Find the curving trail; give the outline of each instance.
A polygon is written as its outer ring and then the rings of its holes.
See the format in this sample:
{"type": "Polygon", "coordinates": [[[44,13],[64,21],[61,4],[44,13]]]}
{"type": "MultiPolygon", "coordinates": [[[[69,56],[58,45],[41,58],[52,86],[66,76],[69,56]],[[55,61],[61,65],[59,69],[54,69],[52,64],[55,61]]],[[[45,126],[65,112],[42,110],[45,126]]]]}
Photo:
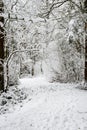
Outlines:
{"type": "Polygon", "coordinates": [[[22,107],[18,110],[14,110],[14,112],[10,113],[0,116],[0,130],[87,130],[87,91],[81,90],[75,88],[74,85],[66,84],[52,83],[54,84],[49,83],[42,77],[32,79],[26,78],[20,80],[21,83],[19,87],[22,88],[24,87],[29,93],[29,95],[25,102],[23,103],[23,107],[22,107]]]}

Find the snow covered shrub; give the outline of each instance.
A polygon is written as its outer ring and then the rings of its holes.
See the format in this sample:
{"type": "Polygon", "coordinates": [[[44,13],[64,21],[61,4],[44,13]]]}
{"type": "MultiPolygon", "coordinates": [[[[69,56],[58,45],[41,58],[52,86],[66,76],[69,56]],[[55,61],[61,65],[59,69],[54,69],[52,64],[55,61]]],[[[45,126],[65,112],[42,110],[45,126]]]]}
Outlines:
{"type": "Polygon", "coordinates": [[[65,72],[67,76],[67,78],[66,76],[67,81],[82,81],[84,78],[84,24],[79,17],[75,18],[77,17],[73,18],[72,18],[69,23],[69,26],[68,31],[66,35],[64,40],[63,41],[61,45],[61,49],[64,51],[62,51],[63,55],[63,60],[65,67],[65,72]]]}
{"type": "Polygon", "coordinates": [[[9,78],[9,86],[17,85],[18,84],[19,74],[19,69],[18,58],[16,54],[15,57],[14,55],[9,64],[9,76],[8,74],[9,78]]]}
{"type": "Polygon", "coordinates": [[[50,43],[47,49],[47,58],[44,63],[44,72],[46,76],[50,82],[54,82],[55,80],[55,82],[60,81],[58,82],[63,82],[62,74],[63,75],[62,73],[64,68],[63,65],[62,59],[61,52],[60,48],[57,43],[50,43]]]}
{"type": "Polygon", "coordinates": [[[6,114],[4,113],[9,112],[15,109],[15,108],[18,104],[21,108],[23,104],[23,101],[27,98],[28,94],[27,90],[23,89],[16,88],[18,87],[16,86],[17,87],[12,86],[14,87],[9,87],[8,92],[7,93],[3,93],[1,94],[0,92],[0,114],[6,114]]]}
{"type": "Polygon", "coordinates": [[[28,59],[27,61],[23,61],[20,66],[20,77],[23,77],[25,75],[29,75],[31,72],[30,73],[31,69],[31,64],[32,64],[28,59]]]}

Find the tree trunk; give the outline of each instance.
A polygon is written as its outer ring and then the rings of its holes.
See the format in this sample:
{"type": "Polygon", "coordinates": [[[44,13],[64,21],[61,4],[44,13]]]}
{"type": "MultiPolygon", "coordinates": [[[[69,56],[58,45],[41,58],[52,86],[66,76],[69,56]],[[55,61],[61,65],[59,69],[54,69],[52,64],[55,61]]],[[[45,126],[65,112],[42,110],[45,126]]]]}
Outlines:
{"type": "Polygon", "coordinates": [[[35,62],[35,57],[33,57],[32,69],[32,72],[31,73],[33,77],[35,74],[35,69],[34,69],[36,61],[35,62]]]}
{"type": "MultiPolygon", "coordinates": [[[[4,23],[4,17],[2,16],[0,16],[0,90],[3,90],[4,92],[4,31],[2,26],[4,23]]],[[[3,8],[4,6],[2,0],[0,0],[0,14],[4,12],[3,8]]]]}
{"type": "Polygon", "coordinates": [[[87,84],[87,22],[85,25],[86,29],[86,33],[85,40],[85,81],[87,84]]]}
{"type": "Polygon", "coordinates": [[[32,67],[32,76],[34,76],[34,64],[32,67]]]}
{"type": "MultiPolygon", "coordinates": [[[[85,24],[85,81],[87,84],[87,22],[85,24]]],[[[84,5],[86,15],[87,13],[87,0],[85,0],[84,5]]],[[[85,20],[87,21],[87,19],[85,20]]]]}

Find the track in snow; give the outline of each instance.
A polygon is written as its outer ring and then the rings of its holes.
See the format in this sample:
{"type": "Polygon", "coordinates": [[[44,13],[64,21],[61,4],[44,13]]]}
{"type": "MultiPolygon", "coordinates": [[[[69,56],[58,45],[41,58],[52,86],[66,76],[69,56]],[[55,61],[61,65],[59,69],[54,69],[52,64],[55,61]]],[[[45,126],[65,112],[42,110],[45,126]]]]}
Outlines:
{"type": "Polygon", "coordinates": [[[38,78],[31,79],[25,78],[20,80],[21,83],[20,88],[25,87],[26,90],[30,90],[32,91],[31,95],[29,92],[29,97],[28,97],[20,110],[15,110],[13,113],[7,114],[0,116],[0,130],[87,130],[87,91],[79,90],[74,88],[73,85],[67,84],[56,84],[58,83],[52,84],[49,83],[42,77],[38,78]],[[30,99],[31,97],[31,101],[30,99]]]}

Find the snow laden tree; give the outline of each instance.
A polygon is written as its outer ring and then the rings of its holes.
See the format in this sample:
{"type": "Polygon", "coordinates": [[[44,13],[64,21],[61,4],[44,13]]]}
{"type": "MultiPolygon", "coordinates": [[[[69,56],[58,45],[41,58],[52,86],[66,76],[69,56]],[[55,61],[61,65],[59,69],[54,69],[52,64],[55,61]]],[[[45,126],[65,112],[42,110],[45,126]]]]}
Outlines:
{"type": "Polygon", "coordinates": [[[41,36],[39,32],[36,33],[35,30],[41,30],[37,27],[39,26],[37,21],[38,21],[36,16],[37,12],[36,5],[38,6],[38,3],[34,0],[31,2],[30,0],[25,2],[24,1],[14,0],[8,1],[4,0],[5,6],[5,12],[6,16],[5,21],[5,27],[7,32],[6,37],[6,41],[5,45],[6,49],[6,59],[5,61],[6,69],[7,85],[5,86],[13,85],[18,83],[18,79],[22,73],[26,74],[32,73],[33,76],[34,74],[33,69],[36,65],[41,59],[41,55],[40,57],[41,52],[39,51],[41,46],[41,41],[40,43],[41,36]],[[32,72],[31,71],[30,73],[31,69],[32,68],[32,72]],[[40,37],[39,38],[39,39],[36,38],[40,37]],[[33,66],[31,67],[30,69],[30,66],[33,66]],[[33,7],[34,4],[34,9],[33,7]]]}
{"type": "MultiPolygon", "coordinates": [[[[50,20],[49,24],[50,22],[51,24],[53,20],[56,21],[57,21],[56,24],[55,28],[53,32],[53,40],[55,36],[58,47],[61,53],[60,52],[62,58],[61,58],[63,62],[62,61],[63,66],[62,70],[62,78],[64,74],[65,76],[65,77],[63,81],[82,81],[84,77],[84,33],[85,35],[84,26],[84,22],[83,17],[84,17],[82,13],[83,7],[83,1],[67,0],[58,0],[47,1],[49,2],[48,6],[49,5],[47,9],[46,10],[46,6],[44,3],[46,3],[46,1],[44,0],[43,3],[43,12],[41,14],[43,15],[38,15],[41,17],[46,19],[47,16],[49,16],[50,20]]],[[[56,69],[56,74],[58,73],[56,69]]],[[[52,42],[50,41],[49,41],[50,43],[52,42]]]]}
{"type": "MultiPolygon", "coordinates": [[[[18,46],[17,43],[18,42],[17,39],[17,32],[20,27],[19,24],[20,26],[20,21],[23,21],[23,16],[22,18],[19,14],[18,16],[17,10],[19,9],[20,1],[18,4],[18,0],[6,1],[8,0],[3,0],[4,2],[4,21],[5,21],[4,23],[6,35],[4,39],[5,43],[4,42],[4,58],[5,56],[4,61],[4,78],[5,76],[4,80],[5,82],[4,87],[6,90],[7,86],[9,86],[11,84],[17,83],[18,79],[18,70],[17,68],[15,72],[14,68],[17,67],[18,69],[18,54],[19,50],[17,53],[17,54],[13,52],[18,49],[17,46],[18,46]]],[[[0,54],[1,52],[3,56],[2,50],[3,52],[3,50],[0,46],[1,51],[0,49],[0,54]]],[[[21,4],[22,6],[22,1],[21,4]]]]}
{"type": "Polygon", "coordinates": [[[3,90],[4,92],[4,28],[3,30],[4,23],[4,19],[3,15],[4,11],[4,5],[2,0],[0,0],[0,90],[3,90]]]}
{"type": "Polygon", "coordinates": [[[79,3],[78,1],[74,3],[71,1],[69,4],[70,11],[69,12],[69,20],[67,26],[68,24],[67,32],[66,30],[67,34],[65,36],[65,40],[66,42],[63,41],[63,47],[62,45],[63,50],[67,50],[68,51],[63,52],[63,56],[65,61],[64,63],[66,68],[67,78],[70,81],[82,81],[84,78],[84,45],[85,47],[84,38],[84,33],[85,35],[84,28],[84,22],[81,16],[81,10],[79,9],[81,4],[82,7],[82,3],[79,3]],[[67,46],[65,46],[65,44],[66,43],[67,46]],[[65,52],[66,55],[64,55],[65,52]],[[65,47],[65,49],[63,48],[65,47]]]}

